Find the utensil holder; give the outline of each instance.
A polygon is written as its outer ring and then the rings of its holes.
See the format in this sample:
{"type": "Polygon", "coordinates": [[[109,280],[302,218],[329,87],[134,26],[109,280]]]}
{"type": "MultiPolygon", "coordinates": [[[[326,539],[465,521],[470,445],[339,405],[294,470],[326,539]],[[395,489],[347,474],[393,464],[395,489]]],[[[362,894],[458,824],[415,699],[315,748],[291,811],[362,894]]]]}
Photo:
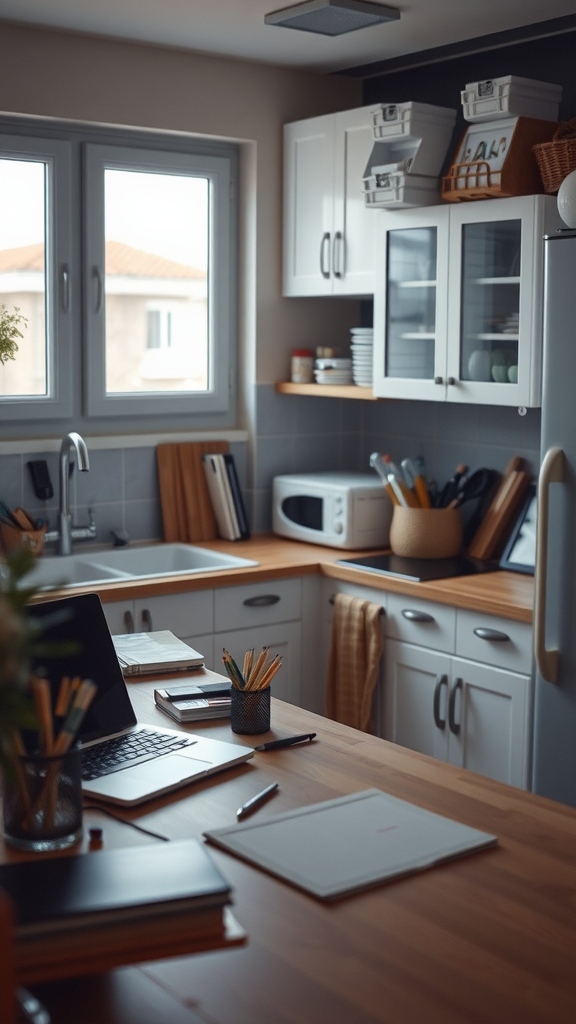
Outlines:
{"type": "Polygon", "coordinates": [[[82,826],[81,749],[73,749],[60,756],[49,756],[37,755],[21,756],[11,763],[11,771],[3,773],[3,798],[4,832],[6,843],[20,850],[43,852],[58,850],[71,846],[81,838],[82,826]]]}
{"type": "Polygon", "coordinates": [[[463,541],[463,532],[460,511],[456,508],[448,508],[430,509],[395,506],[390,531],[390,545],[394,553],[405,557],[438,559],[452,557],[460,553],[463,541]]]}
{"type": "Polygon", "coordinates": [[[6,554],[15,549],[27,545],[35,556],[41,555],[44,546],[45,534],[47,529],[46,524],[38,530],[22,530],[2,524],[0,526],[0,538],[1,546],[6,554]]]}
{"type": "Polygon", "coordinates": [[[265,733],[270,730],[270,701],[271,691],[269,686],[261,690],[241,690],[232,685],[231,690],[231,728],[234,733],[250,735],[265,733]]]}

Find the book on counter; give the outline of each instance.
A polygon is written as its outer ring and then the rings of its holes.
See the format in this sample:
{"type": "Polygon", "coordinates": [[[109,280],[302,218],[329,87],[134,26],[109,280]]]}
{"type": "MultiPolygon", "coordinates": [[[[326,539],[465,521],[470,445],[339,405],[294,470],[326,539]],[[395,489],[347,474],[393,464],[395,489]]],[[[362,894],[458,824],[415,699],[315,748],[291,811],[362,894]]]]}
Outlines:
{"type": "Polygon", "coordinates": [[[115,966],[226,946],[230,941],[230,887],[200,842],[187,840],[95,851],[83,854],[0,865],[0,886],[13,902],[15,915],[14,948],[17,972],[35,981],[110,970],[115,966]]]}
{"type": "Polygon", "coordinates": [[[172,687],[155,689],[154,696],[157,707],[177,722],[184,723],[207,719],[230,717],[231,701],[231,684],[225,681],[218,683],[191,684],[172,687]]]}
{"type": "Polygon", "coordinates": [[[203,845],[193,839],[147,845],[94,851],[89,854],[4,864],[0,866],[0,887],[8,893],[16,908],[15,934],[18,939],[56,932],[89,929],[108,923],[129,922],[192,911],[212,910],[214,923],[221,927],[223,906],[231,902],[229,885],[216,867],[203,845]]]}
{"type": "Polygon", "coordinates": [[[233,456],[229,454],[210,453],[203,455],[203,463],[209,492],[220,536],[229,540],[248,539],[250,535],[247,518],[233,456]]]}
{"type": "Polygon", "coordinates": [[[168,630],[140,633],[122,634],[111,636],[124,677],[162,672],[196,670],[204,667],[204,656],[178,638],[168,630]]]}

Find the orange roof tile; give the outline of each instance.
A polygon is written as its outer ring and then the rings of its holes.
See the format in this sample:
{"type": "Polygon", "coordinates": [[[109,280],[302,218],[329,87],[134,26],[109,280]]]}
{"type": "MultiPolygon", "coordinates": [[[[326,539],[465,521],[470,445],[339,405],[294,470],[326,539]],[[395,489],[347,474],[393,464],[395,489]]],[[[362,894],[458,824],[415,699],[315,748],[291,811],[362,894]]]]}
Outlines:
{"type": "MultiPolygon", "coordinates": [[[[157,278],[205,279],[206,271],[137,249],[116,241],[107,241],[105,247],[106,273],[115,276],[127,276],[157,278]]],[[[0,273],[30,271],[44,271],[44,246],[42,242],[20,247],[0,250],[0,273]]]]}

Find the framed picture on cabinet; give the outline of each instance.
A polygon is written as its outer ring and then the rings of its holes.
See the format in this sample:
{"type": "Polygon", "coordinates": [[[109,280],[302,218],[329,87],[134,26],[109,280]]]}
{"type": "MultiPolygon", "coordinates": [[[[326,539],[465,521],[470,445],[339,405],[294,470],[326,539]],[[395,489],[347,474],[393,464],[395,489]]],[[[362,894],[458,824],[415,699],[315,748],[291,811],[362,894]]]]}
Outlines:
{"type": "Polygon", "coordinates": [[[537,517],[537,504],[536,483],[531,483],[528,488],[525,499],[499,564],[500,568],[522,573],[534,575],[535,571],[537,517]]]}

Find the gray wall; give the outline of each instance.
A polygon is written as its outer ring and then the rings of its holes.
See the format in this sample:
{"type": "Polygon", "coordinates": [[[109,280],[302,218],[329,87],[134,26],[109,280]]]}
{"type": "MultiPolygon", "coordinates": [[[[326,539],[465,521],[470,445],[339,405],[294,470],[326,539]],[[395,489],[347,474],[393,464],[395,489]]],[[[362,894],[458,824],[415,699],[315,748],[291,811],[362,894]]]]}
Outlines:
{"type": "MultiPolygon", "coordinates": [[[[162,526],[155,447],[133,447],[89,451],[90,471],[85,473],[73,472],[70,484],[70,499],[75,524],[82,525],[88,522],[88,508],[92,508],[97,528],[97,543],[108,543],[112,540],[110,530],[120,528],[126,529],[132,541],[162,539],[162,526]]],[[[0,499],[11,508],[24,507],[34,518],[49,517],[52,529],[57,525],[56,515],[59,497],[59,462],[57,452],[42,452],[40,444],[38,453],[0,456],[0,499]],[[55,494],[51,501],[44,503],[35,498],[27,462],[40,459],[46,459],[55,494]]],[[[241,485],[244,489],[246,478],[246,444],[232,443],[229,448],[234,457],[241,485]]],[[[82,544],[77,543],[75,549],[82,550],[82,544]]]]}
{"type": "Polygon", "coordinates": [[[271,481],[275,474],[324,470],[369,471],[369,457],[372,451],[389,452],[398,464],[404,457],[425,456],[429,476],[441,485],[452,475],[456,466],[463,461],[471,470],[486,467],[502,472],[513,455],[519,455],[527,461],[527,469],[537,475],[539,463],[540,410],[529,409],[524,417],[514,408],[407,401],[382,401],[374,402],[300,397],[277,394],[272,385],[259,385],[257,389],[256,489],[254,497],[256,531],[269,530],[271,521],[271,481]]]}

